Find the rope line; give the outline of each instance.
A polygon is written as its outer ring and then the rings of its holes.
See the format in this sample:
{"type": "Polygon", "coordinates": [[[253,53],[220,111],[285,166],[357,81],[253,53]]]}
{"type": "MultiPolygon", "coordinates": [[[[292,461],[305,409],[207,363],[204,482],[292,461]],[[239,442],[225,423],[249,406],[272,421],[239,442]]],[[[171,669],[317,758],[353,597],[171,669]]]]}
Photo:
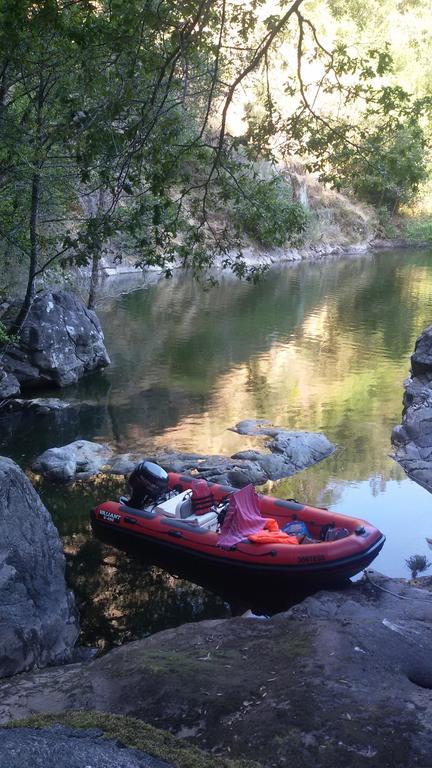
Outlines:
{"type": "Polygon", "coordinates": [[[378,589],[400,599],[424,602],[430,602],[431,598],[426,598],[405,596],[394,592],[378,584],[371,579],[367,571],[365,569],[364,574],[365,580],[369,582],[373,586],[378,589]]]}

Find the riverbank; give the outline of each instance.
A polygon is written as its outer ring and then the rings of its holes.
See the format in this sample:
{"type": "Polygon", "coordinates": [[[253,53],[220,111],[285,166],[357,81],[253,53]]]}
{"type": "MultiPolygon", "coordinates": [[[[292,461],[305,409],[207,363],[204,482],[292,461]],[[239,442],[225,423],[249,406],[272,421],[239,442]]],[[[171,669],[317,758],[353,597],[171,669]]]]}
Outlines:
{"type": "Polygon", "coordinates": [[[288,611],[268,619],[250,617],[188,624],[124,646],[90,662],[26,673],[0,684],[0,722],[5,723],[40,713],[60,713],[73,709],[85,709],[137,718],[215,754],[257,761],[260,766],[312,768],[339,768],[367,766],[374,768],[426,765],[432,751],[432,679],[430,625],[432,618],[430,594],[424,587],[370,573],[368,578],[341,591],[321,592],[288,611]]]}

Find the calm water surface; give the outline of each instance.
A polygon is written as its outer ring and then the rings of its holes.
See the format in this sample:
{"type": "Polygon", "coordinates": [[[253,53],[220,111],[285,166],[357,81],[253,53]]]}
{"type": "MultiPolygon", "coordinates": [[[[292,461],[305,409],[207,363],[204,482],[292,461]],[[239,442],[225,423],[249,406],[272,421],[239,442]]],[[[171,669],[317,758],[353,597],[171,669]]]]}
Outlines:
{"type": "MultiPolygon", "coordinates": [[[[388,540],[374,567],[392,576],[408,576],[404,558],[414,553],[428,554],[425,536],[432,536],[431,495],[407,478],[391,457],[390,435],[393,426],[401,421],[402,383],[409,371],[409,360],[417,335],[432,322],[432,252],[385,252],[332,262],[299,265],[273,271],[257,287],[227,279],[207,292],[186,278],[158,283],[114,300],[108,298],[99,310],[113,366],[61,394],[81,404],[57,420],[21,424],[3,438],[3,446],[24,465],[43,448],[81,438],[109,441],[117,450],[148,450],[164,446],[199,452],[228,454],[260,443],[227,430],[242,418],[264,418],[287,428],[324,432],[339,447],[335,454],[324,462],[272,487],[272,494],[293,497],[370,520],[386,534],[388,540]]],[[[132,599],[140,617],[135,634],[191,618],[224,615],[224,601],[185,582],[171,582],[164,571],[142,570],[124,582],[125,606],[104,607],[106,621],[127,624],[123,616],[131,614],[131,579],[139,577],[141,593],[132,599]],[[160,604],[162,595],[183,594],[182,616],[173,619],[171,602],[155,612],[152,589],[160,604]],[[145,593],[146,613],[140,612],[145,593]],[[160,590],[155,573],[161,577],[160,590]]],[[[80,565],[82,575],[90,563],[96,579],[98,558],[86,539],[88,503],[83,504],[82,492],[43,490],[67,545],[74,551],[84,546],[87,564],[80,565]]],[[[104,566],[112,571],[97,588],[105,595],[119,583],[119,562],[104,566]]]]}

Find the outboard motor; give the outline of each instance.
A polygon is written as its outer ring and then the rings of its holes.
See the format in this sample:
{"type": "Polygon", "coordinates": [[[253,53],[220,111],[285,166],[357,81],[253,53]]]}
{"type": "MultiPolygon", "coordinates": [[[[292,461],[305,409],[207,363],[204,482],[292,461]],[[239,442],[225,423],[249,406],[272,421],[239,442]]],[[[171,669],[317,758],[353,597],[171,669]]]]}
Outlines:
{"type": "Polygon", "coordinates": [[[131,498],[126,502],[128,506],[138,509],[144,508],[145,506],[154,505],[166,497],[168,489],[168,474],[161,466],[149,461],[141,461],[132,472],[129,478],[129,483],[132,493],[131,498]]]}

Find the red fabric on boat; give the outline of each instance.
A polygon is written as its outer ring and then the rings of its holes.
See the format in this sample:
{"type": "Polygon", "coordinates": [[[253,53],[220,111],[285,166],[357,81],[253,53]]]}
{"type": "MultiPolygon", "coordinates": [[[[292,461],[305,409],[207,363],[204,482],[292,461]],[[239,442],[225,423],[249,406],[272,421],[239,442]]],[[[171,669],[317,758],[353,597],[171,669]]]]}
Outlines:
{"type": "Polygon", "coordinates": [[[212,494],[207,482],[203,479],[197,479],[192,482],[192,494],[191,501],[193,514],[200,515],[206,514],[210,509],[214,502],[212,494]]]}
{"type": "Polygon", "coordinates": [[[254,534],[256,534],[263,529],[268,519],[261,516],[258,504],[258,496],[253,485],[249,485],[231,494],[228,509],[221,529],[218,544],[223,547],[230,547],[254,534]]]}

